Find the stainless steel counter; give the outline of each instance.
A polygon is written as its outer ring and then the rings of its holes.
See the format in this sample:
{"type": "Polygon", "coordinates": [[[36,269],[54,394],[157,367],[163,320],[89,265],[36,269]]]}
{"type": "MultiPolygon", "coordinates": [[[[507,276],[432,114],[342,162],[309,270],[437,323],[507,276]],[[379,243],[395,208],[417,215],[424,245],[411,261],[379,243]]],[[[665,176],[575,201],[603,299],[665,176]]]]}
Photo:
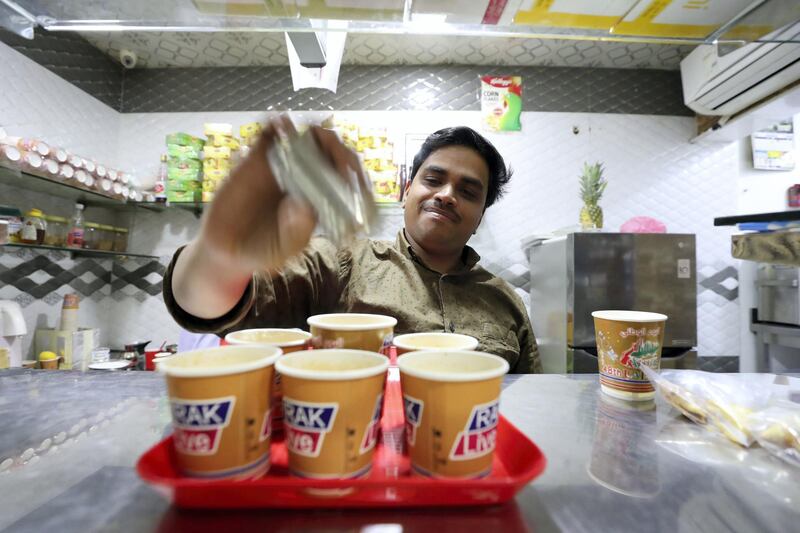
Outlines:
{"type": "Polygon", "coordinates": [[[800,520],[800,471],[774,458],[761,449],[744,450],[691,424],[660,402],[642,411],[600,396],[596,375],[507,376],[500,411],[539,445],[549,460],[546,472],[518,495],[514,504],[490,508],[372,511],[290,512],[186,512],[172,508],[163,497],[139,480],[133,468],[139,455],[169,432],[169,415],[161,376],[145,372],[89,374],[37,371],[0,371],[0,531],[219,531],[223,530],[314,531],[358,531],[372,525],[380,533],[418,530],[507,532],[522,531],[797,531],[800,520]]]}

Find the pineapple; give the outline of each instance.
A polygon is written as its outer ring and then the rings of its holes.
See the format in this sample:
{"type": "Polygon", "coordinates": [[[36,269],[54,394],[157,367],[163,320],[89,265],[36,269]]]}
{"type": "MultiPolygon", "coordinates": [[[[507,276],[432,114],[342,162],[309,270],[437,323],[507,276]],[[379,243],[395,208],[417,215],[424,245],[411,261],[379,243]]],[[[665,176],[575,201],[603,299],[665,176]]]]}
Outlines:
{"type": "Polygon", "coordinates": [[[584,203],[580,213],[580,222],[584,230],[593,229],[599,229],[603,227],[603,213],[602,209],[598,204],[607,185],[607,181],[603,177],[603,165],[598,162],[593,165],[584,163],[583,173],[580,177],[581,197],[584,203]]]}

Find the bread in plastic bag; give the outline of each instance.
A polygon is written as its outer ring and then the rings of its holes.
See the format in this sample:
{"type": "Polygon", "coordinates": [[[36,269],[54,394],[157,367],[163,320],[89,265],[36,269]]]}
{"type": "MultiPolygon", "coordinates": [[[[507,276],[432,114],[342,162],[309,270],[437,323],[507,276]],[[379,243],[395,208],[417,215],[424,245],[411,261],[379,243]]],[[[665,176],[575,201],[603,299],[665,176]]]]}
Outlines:
{"type": "Polygon", "coordinates": [[[755,413],[750,419],[750,427],[756,441],[764,448],[785,461],[796,466],[800,467],[800,405],[784,400],[778,400],[766,408],[755,413]]]}
{"type": "Polygon", "coordinates": [[[732,441],[746,447],[750,446],[755,439],[749,428],[751,417],[754,412],[766,407],[773,393],[772,388],[774,376],[769,374],[751,375],[734,375],[718,374],[693,370],[664,370],[659,373],[642,365],[642,370],[658,390],[664,399],[693,421],[715,429],[732,441]]]}

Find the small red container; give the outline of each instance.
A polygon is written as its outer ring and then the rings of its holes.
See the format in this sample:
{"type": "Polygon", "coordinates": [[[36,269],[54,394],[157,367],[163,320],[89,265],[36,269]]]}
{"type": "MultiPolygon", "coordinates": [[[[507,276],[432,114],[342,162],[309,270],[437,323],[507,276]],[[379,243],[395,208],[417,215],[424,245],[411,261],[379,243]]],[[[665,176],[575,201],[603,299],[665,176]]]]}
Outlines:
{"type": "Polygon", "coordinates": [[[206,480],[184,477],[178,472],[171,436],[162,441],[146,452],[137,462],[137,471],[142,478],[168,494],[176,506],[190,508],[378,508],[469,506],[499,504],[507,501],[545,469],[546,459],[538,447],[502,416],[499,420],[497,442],[492,473],[485,478],[470,480],[424,478],[411,474],[409,459],[402,452],[404,418],[400,385],[396,375],[387,382],[383,416],[381,422],[382,436],[376,449],[371,473],[365,478],[353,480],[312,480],[293,477],[288,474],[288,454],[282,435],[274,435],[271,450],[272,465],[267,475],[259,479],[242,481],[224,480],[206,480]]]}

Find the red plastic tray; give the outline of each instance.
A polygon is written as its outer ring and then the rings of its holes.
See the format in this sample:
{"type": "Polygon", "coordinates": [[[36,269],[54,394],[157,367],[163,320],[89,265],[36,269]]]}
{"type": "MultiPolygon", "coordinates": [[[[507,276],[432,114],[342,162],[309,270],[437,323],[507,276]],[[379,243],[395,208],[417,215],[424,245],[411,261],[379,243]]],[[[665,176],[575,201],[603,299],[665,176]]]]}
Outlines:
{"type": "Polygon", "coordinates": [[[239,481],[227,480],[203,480],[181,476],[177,469],[171,436],[165,439],[146,452],[137,462],[137,471],[144,480],[162,489],[178,507],[195,508],[373,508],[486,505],[506,502],[545,469],[546,459],[538,447],[501,415],[499,422],[496,451],[491,474],[485,478],[472,480],[431,479],[411,474],[408,457],[402,453],[403,433],[403,414],[400,382],[390,379],[387,383],[381,427],[382,435],[374,455],[372,472],[366,477],[354,480],[312,480],[293,477],[288,474],[288,453],[281,434],[274,435],[271,450],[272,465],[267,475],[259,479],[239,481]]]}

